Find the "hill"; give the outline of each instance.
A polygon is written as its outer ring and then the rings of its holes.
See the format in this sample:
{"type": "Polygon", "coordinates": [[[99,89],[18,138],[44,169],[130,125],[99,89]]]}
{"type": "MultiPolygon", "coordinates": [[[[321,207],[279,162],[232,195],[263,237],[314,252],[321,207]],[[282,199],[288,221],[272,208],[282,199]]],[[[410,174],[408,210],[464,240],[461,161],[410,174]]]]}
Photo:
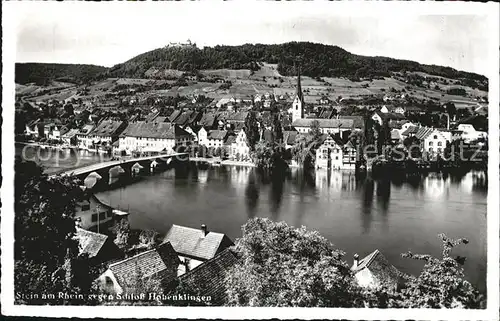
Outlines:
{"type": "Polygon", "coordinates": [[[79,64],[65,64],[43,63],[16,63],[15,68],[15,82],[18,84],[23,84],[34,83],[38,85],[46,85],[54,81],[73,83],[78,84],[97,79],[107,71],[107,67],[93,65],[79,64]]]}
{"type": "Polygon", "coordinates": [[[262,62],[277,64],[277,71],[284,76],[291,76],[295,74],[295,65],[300,64],[302,74],[311,77],[344,77],[356,81],[380,77],[388,77],[397,72],[420,72],[432,75],[459,80],[465,85],[487,91],[487,78],[478,74],[456,70],[448,67],[421,64],[417,62],[383,57],[372,57],[353,54],[337,46],[328,45],[306,42],[288,42],[290,43],[268,45],[260,44],[248,44],[237,46],[221,46],[198,48],[194,46],[178,47],[166,47],[153,50],[142,54],[109,69],[107,76],[112,77],[137,78],[166,78],[164,70],[178,70],[195,73],[200,70],[215,69],[247,69],[255,72],[260,69],[262,62]]]}

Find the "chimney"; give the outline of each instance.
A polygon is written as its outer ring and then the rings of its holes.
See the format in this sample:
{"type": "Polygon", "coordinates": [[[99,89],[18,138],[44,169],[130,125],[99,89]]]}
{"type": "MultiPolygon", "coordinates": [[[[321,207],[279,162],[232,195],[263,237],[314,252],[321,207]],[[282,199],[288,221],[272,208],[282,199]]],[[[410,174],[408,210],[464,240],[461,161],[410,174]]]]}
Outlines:
{"type": "Polygon", "coordinates": [[[208,230],[205,224],[202,224],[201,226],[202,238],[203,238],[208,234],[208,230]]]}
{"type": "Polygon", "coordinates": [[[353,268],[357,268],[359,261],[359,256],[356,252],[356,254],[354,254],[353,259],[354,259],[353,268]]]}

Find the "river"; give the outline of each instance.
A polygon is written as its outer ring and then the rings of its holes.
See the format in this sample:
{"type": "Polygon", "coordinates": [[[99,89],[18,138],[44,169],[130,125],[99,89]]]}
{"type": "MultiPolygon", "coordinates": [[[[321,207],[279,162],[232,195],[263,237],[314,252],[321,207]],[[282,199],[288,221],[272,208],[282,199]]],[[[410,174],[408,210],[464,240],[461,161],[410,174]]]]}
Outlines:
{"type": "MultiPolygon", "coordinates": [[[[407,182],[390,180],[356,179],[354,173],[320,170],[308,174],[295,168],[284,181],[270,182],[263,179],[254,168],[231,166],[219,166],[201,170],[192,162],[187,169],[173,169],[144,178],[127,186],[98,193],[97,196],[113,206],[128,209],[130,213],[129,220],[133,228],[153,229],[164,235],[173,224],[195,227],[206,224],[209,230],[224,233],[234,240],[241,236],[241,226],[251,217],[266,217],[298,227],[303,226],[317,231],[335,245],[346,252],[345,260],[351,265],[353,253],[357,253],[362,257],[378,248],[400,271],[417,275],[424,262],[401,258],[400,254],[407,251],[429,254],[437,257],[441,256],[441,242],[437,235],[442,232],[453,238],[463,237],[469,239],[469,244],[457,247],[452,254],[467,257],[464,267],[467,279],[481,290],[486,289],[486,238],[487,184],[484,172],[471,172],[461,175],[430,174],[407,182]]],[[[86,163],[98,161],[98,157],[83,154],[86,163]]],[[[57,168],[49,159],[47,166],[52,169],[57,168]]],[[[70,161],[65,161],[62,166],[69,166],[70,161]]]]}

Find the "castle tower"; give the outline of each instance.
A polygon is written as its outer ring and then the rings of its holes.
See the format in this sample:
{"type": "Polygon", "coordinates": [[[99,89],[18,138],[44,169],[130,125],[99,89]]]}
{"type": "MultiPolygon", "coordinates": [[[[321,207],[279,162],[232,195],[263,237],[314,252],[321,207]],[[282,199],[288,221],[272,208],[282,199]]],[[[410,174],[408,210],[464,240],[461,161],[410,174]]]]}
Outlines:
{"type": "Polygon", "coordinates": [[[300,71],[300,67],[298,71],[297,84],[296,91],[292,106],[292,122],[296,121],[295,120],[304,118],[304,99],[301,87],[300,71]]]}

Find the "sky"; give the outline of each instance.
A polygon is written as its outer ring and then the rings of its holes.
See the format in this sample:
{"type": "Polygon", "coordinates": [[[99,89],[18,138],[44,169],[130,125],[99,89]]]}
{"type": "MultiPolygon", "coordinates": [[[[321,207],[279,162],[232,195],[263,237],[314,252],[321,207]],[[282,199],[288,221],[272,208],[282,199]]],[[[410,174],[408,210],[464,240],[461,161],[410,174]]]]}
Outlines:
{"type": "Polygon", "coordinates": [[[126,61],[141,53],[164,46],[170,42],[185,42],[188,38],[199,46],[236,45],[247,43],[282,43],[290,41],[307,41],[337,45],[355,54],[385,56],[417,61],[422,63],[449,66],[457,69],[484,74],[488,73],[488,23],[484,16],[471,14],[449,15],[427,15],[415,14],[408,10],[360,10],[346,16],[344,10],[335,11],[323,5],[301,4],[252,3],[252,5],[214,4],[168,2],[136,3],[113,2],[109,3],[77,2],[49,3],[45,2],[10,3],[16,24],[16,62],[84,63],[111,66],[126,61]]]}

